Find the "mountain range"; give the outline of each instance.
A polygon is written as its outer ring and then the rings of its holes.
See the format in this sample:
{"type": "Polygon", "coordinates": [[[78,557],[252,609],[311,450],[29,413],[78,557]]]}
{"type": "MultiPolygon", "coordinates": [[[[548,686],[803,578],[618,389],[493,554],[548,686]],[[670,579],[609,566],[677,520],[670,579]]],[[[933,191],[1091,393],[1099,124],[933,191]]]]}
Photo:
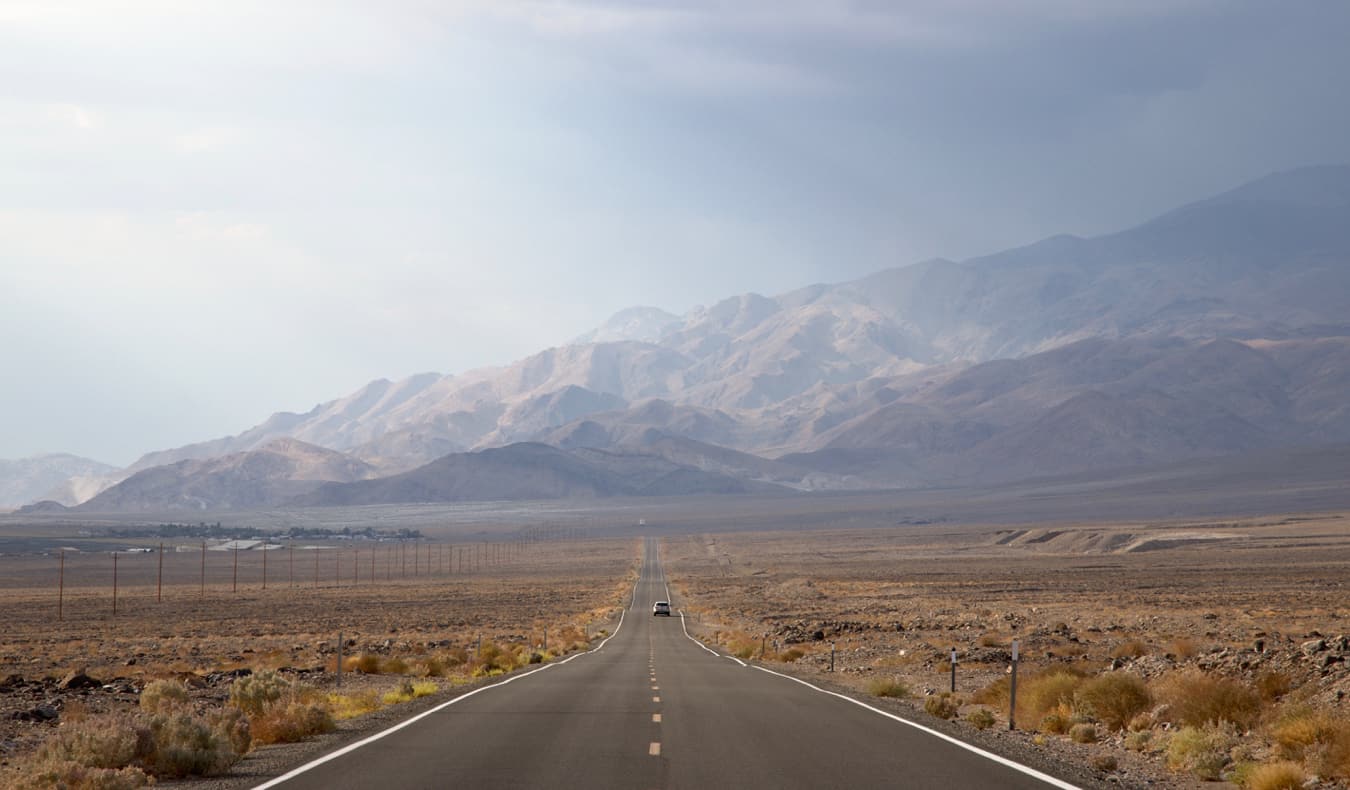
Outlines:
{"type": "Polygon", "coordinates": [[[302,414],[281,412],[237,435],[147,454],[121,473],[125,479],[80,507],[87,510],[230,507],[398,501],[637,495],[670,487],[666,493],[731,492],[769,486],[802,490],[975,484],[1086,470],[1120,469],[1273,448],[1350,441],[1350,249],[1350,167],[1328,165],[1278,173],[1115,234],[1088,239],[1065,236],[962,262],[935,259],[843,283],[815,285],[772,297],[746,293],[678,317],[652,307],[625,310],[589,334],[500,368],[378,381],[302,414]],[[322,450],[336,454],[322,463],[298,462],[322,450]],[[277,439],[294,440],[285,449],[277,461],[277,439]],[[529,473],[509,484],[512,469],[529,473]]]}

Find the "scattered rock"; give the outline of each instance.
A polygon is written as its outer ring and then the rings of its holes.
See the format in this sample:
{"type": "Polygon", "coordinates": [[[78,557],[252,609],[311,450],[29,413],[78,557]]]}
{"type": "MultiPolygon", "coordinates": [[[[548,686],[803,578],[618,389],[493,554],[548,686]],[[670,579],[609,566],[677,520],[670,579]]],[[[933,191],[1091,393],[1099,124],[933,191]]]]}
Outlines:
{"type": "Polygon", "coordinates": [[[68,675],[59,682],[60,687],[71,690],[101,688],[104,684],[81,671],[76,671],[68,675]]]}

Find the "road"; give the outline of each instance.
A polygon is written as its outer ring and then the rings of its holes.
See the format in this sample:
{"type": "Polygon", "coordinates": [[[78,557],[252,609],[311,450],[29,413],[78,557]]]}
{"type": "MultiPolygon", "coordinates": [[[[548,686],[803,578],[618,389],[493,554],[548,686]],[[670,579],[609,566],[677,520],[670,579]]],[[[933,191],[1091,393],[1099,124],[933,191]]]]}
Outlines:
{"type": "Polygon", "coordinates": [[[258,787],[263,788],[439,788],[454,786],[493,788],[937,788],[1068,788],[1073,786],[962,746],[876,710],[717,653],[688,637],[682,617],[652,617],[652,602],[671,599],[654,539],[649,538],[631,603],[614,635],[597,649],[465,694],[393,729],[346,747],[258,787]]]}

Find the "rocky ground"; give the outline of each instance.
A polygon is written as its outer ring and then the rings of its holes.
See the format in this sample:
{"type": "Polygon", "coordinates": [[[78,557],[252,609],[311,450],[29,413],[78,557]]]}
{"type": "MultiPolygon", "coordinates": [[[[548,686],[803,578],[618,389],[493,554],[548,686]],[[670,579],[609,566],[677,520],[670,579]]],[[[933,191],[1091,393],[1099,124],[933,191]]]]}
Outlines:
{"type": "MultiPolygon", "coordinates": [[[[0,768],[31,750],[66,719],[136,706],[143,685],[154,679],[175,678],[183,682],[199,705],[222,704],[235,677],[259,669],[274,669],[323,689],[333,689],[339,633],[347,656],[366,654],[407,662],[411,676],[426,658],[458,649],[472,650],[479,641],[542,646],[563,629],[584,633],[609,626],[608,617],[630,588],[637,547],[633,540],[558,541],[470,572],[389,579],[365,586],[321,581],[318,586],[274,584],[270,587],[210,585],[203,595],[195,584],[167,586],[160,601],[153,586],[121,588],[118,615],[110,614],[110,589],[89,586],[67,591],[62,620],[57,621],[51,589],[10,586],[0,598],[0,768]]],[[[343,690],[384,690],[399,683],[398,677],[345,674],[343,690]]],[[[29,571],[5,569],[49,560],[41,557],[0,557],[0,577],[12,584],[29,571]]],[[[437,681],[446,688],[469,680],[450,673],[437,681]]]]}
{"type": "MultiPolygon", "coordinates": [[[[1115,668],[1153,682],[1187,668],[1258,684],[1265,678],[1284,678],[1288,686],[1281,694],[1350,718],[1350,518],[1336,515],[1214,523],[1090,525],[1008,530],[989,527],[909,526],[880,530],[669,537],[663,545],[668,572],[697,634],[798,675],[865,692],[878,679],[899,679],[911,692],[900,704],[928,723],[939,721],[923,712],[924,701],[951,688],[950,651],[958,651],[957,687],[963,702],[952,723],[970,737],[1001,738],[1008,746],[1091,768],[1096,781],[1113,786],[1192,787],[1202,783],[1167,769],[1160,751],[1125,749],[1126,733],[1105,733],[1093,744],[1073,743],[1066,737],[1021,731],[1038,723],[1022,722],[1017,733],[1007,733],[1007,712],[971,702],[980,690],[1008,675],[1013,639],[1019,641],[1019,673],[1070,665],[1092,675],[1115,668]],[[990,708],[998,723],[981,733],[961,720],[977,708],[990,708]],[[790,663],[776,659],[793,648],[804,655],[790,663]]],[[[1243,740],[1244,757],[1260,762],[1274,752],[1255,731],[1243,740]]]]}

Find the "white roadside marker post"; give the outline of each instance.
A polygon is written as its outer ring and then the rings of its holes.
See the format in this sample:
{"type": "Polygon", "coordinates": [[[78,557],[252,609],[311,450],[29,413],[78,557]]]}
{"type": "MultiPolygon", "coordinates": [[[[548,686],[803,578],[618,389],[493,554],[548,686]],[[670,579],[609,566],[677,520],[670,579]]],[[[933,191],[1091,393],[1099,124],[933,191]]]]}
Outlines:
{"type": "Polygon", "coordinates": [[[1009,716],[1009,730],[1015,730],[1015,716],[1017,681],[1017,672],[1019,660],[1019,645],[1018,640],[1013,639],[1011,649],[1010,701],[1009,716]]]}
{"type": "Polygon", "coordinates": [[[950,658],[951,676],[951,692],[956,694],[957,649],[954,646],[951,650],[950,658]]]}

